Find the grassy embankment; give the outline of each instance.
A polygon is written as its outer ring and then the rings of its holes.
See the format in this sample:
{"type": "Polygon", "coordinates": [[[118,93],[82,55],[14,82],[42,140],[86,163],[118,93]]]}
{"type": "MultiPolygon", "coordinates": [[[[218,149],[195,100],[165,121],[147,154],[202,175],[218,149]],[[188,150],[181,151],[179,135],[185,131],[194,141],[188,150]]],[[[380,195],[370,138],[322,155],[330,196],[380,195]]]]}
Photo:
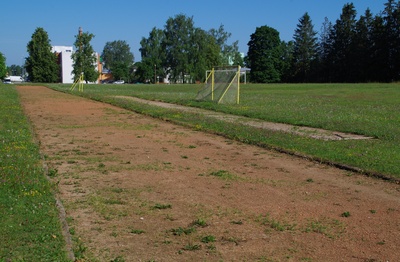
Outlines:
{"type": "MultiPolygon", "coordinates": [[[[138,112],[190,126],[199,130],[218,133],[230,138],[265,147],[277,149],[296,154],[307,156],[319,161],[336,163],[357,168],[364,172],[396,179],[400,178],[400,123],[400,84],[372,84],[291,84],[241,85],[241,105],[219,105],[208,102],[198,102],[193,99],[202,85],[85,85],[84,92],[78,92],[76,88],[72,93],[93,99],[106,102],[138,112]],[[258,129],[241,125],[237,123],[227,123],[200,115],[180,112],[172,109],[163,109],[130,101],[115,98],[115,96],[133,96],[153,100],[157,100],[213,110],[275,122],[286,123],[301,126],[307,126],[371,136],[376,139],[366,140],[325,141],[284,133],[258,129]]],[[[70,85],[50,85],[50,87],[65,92],[69,92],[70,85]]]]}
{"type": "Polygon", "coordinates": [[[65,249],[65,243],[62,234],[51,183],[45,177],[41,161],[38,145],[34,141],[29,124],[20,106],[18,95],[13,85],[0,85],[0,222],[0,261],[68,261],[65,249]]]}

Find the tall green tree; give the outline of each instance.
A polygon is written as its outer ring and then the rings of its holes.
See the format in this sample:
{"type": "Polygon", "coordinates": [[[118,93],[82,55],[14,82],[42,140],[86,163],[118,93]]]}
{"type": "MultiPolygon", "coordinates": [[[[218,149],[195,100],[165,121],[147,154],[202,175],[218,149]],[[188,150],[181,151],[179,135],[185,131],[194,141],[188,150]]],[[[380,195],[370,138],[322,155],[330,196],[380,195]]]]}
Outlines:
{"type": "Polygon", "coordinates": [[[330,57],[331,57],[333,50],[332,44],[333,42],[332,35],[333,37],[333,25],[326,16],[322,25],[319,36],[318,55],[318,67],[316,70],[316,75],[314,81],[325,82],[331,82],[330,66],[332,66],[330,57]]]}
{"type": "Polygon", "coordinates": [[[354,40],[356,29],[356,11],[355,7],[353,3],[350,3],[343,6],[342,12],[339,19],[338,19],[333,27],[332,35],[333,39],[332,50],[333,54],[332,59],[332,69],[334,73],[334,78],[336,82],[352,82],[356,81],[354,71],[355,67],[354,62],[354,53],[355,49],[354,40]]]}
{"type": "Polygon", "coordinates": [[[374,45],[372,36],[373,28],[373,21],[374,19],[370,10],[371,9],[367,9],[364,15],[361,15],[358,21],[356,22],[355,33],[353,41],[353,53],[354,60],[353,63],[354,81],[360,82],[364,82],[373,81],[372,77],[374,70],[374,65],[372,62],[373,52],[372,48],[374,45]]]}
{"type": "Polygon", "coordinates": [[[252,82],[263,83],[273,83],[281,81],[282,73],[282,59],[284,52],[284,46],[279,37],[279,33],[276,29],[266,26],[256,27],[256,31],[250,36],[250,40],[248,43],[249,48],[247,56],[247,62],[251,69],[250,77],[252,82]]]}
{"type": "Polygon", "coordinates": [[[281,82],[292,82],[293,80],[292,66],[293,62],[294,46],[294,41],[284,42],[283,40],[282,44],[282,48],[283,52],[281,60],[282,60],[282,68],[281,70],[282,74],[281,78],[281,82]]]}
{"type": "Polygon", "coordinates": [[[307,12],[299,19],[299,21],[294,36],[294,48],[292,69],[293,71],[293,80],[297,82],[308,82],[311,80],[312,66],[314,65],[317,58],[317,33],[314,29],[311,19],[307,12]]]}
{"type": "Polygon", "coordinates": [[[388,69],[389,66],[388,61],[388,57],[387,40],[386,29],[384,23],[384,19],[380,16],[376,16],[373,20],[372,32],[371,36],[373,45],[371,47],[371,61],[372,65],[370,79],[372,81],[382,82],[386,82],[390,80],[388,69]]]}
{"type": "Polygon", "coordinates": [[[190,63],[192,52],[193,54],[193,48],[192,38],[195,32],[193,17],[187,17],[183,14],[179,14],[174,17],[167,20],[164,31],[165,37],[163,44],[163,47],[166,53],[166,58],[164,66],[168,71],[173,81],[182,81],[183,83],[191,81],[188,77],[194,68],[194,65],[190,63]]]}
{"type": "Polygon", "coordinates": [[[388,74],[387,79],[389,81],[396,81],[400,80],[400,1],[388,0],[385,6],[383,13],[383,19],[385,31],[385,37],[384,37],[386,45],[385,47],[386,53],[384,53],[387,63],[386,69],[388,74]]]}
{"type": "Polygon", "coordinates": [[[332,45],[332,38],[331,38],[333,27],[332,23],[331,23],[327,17],[325,17],[324,21],[321,27],[319,34],[319,45],[318,50],[320,58],[321,57],[327,57],[332,45]]]}
{"type": "Polygon", "coordinates": [[[31,40],[27,46],[27,51],[29,55],[26,59],[26,69],[30,79],[33,82],[41,82],[45,83],[56,82],[59,80],[59,68],[55,54],[51,52],[51,47],[49,38],[47,33],[44,29],[39,27],[35,31],[32,36],[31,40]]]}
{"type": "Polygon", "coordinates": [[[164,67],[166,56],[165,50],[163,48],[163,44],[165,37],[164,31],[160,29],[154,27],[150,33],[148,38],[143,37],[140,43],[141,46],[139,50],[141,54],[141,62],[138,66],[137,71],[139,78],[138,80],[142,82],[157,82],[157,77],[165,78],[166,74],[164,67]]]}
{"type": "Polygon", "coordinates": [[[130,49],[129,44],[126,43],[126,41],[118,40],[119,41],[107,42],[105,45],[102,53],[102,57],[105,67],[111,70],[115,79],[122,79],[128,82],[130,72],[130,68],[131,68],[134,62],[134,56],[130,49]]]}
{"type": "Polygon", "coordinates": [[[95,82],[99,76],[99,72],[97,72],[96,67],[97,58],[93,48],[90,42],[94,38],[93,34],[86,32],[80,32],[76,37],[74,44],[76,51],[72,54],[73,64],[73,69],[74,79],[77,80],[82,73],[86,83],[91,82],[95,82]]]}
{"type": "Polygon", "coordinates": [[[6,60],[5,56],[0,52],[0,79],[4,79],[7,73],[6,60]]]}
{"type": "Polygon", "coordinates": [[[193,36],[193,52],[190,58],[190,64],[194,65],[194,68],[191,73],[195,80],[203,82],[205,79],[205,72],[214,66],[217,65],[220,60],[220,48],[217,43],[215,38],[207,32],[199,28],[197,28],[193,36]]]}

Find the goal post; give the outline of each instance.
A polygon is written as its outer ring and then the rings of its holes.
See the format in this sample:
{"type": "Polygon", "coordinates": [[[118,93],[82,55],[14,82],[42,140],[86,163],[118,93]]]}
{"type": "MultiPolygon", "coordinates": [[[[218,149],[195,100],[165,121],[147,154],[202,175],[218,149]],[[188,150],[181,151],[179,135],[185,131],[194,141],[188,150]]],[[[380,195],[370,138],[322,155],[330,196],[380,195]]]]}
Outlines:
{"type": "Polygon", "coordinates": [[[206,70],[206,78],[204,86],[198,93],[196,97],[196,101],[211,101],[215,102],[219,104],[239,104],[240,100],[240,66],[233,67],[224,67],[212,68],[212,70],[206,70]]]}

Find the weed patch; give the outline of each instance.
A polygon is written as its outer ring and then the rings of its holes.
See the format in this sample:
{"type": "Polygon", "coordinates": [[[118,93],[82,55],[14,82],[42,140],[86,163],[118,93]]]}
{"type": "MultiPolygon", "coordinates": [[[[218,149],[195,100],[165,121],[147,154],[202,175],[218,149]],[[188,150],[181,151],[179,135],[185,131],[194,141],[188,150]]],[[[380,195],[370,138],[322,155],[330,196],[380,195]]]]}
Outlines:
{"type": "Polygon", "coordinates": [[[190,244],[190,243],[186,245],[183,249],[183,250],[190,251],[200,250],[201,249],[201,245],[194,244],[190,244]]]}
{"type": "Polygon", "coordinates": [[[295,230],[296,226],[296,224],[286,223],[288,222],[281,221],[271,218],[272,217],[268,214],[264,215],[262,215],[256,220],[262,224],[260,225],[268,226],[273,229],[277,231],[284,231],[288,230],[292,231],[295,230]]]}
{"type": "Polygon", "coordinates": [[[172,205],[170,204],[163,204],[157,203],[151,208],[154,209],[171,209],[172,207],[172,205]]]}
{"type": "Polygon", "coordinates": [[[338,220],[334,219],[325,218],[322,218],[318,219],[310,219],[306,225],[303,229],[303,232],[308,232],[306,233],[312,232],[322,234],[330,238],[334,239],[339,237],[344,233],[346,228],[344,224],[338,220]]]}
{"type": "Polygon", "coordinates": [[[216,171],[210,172],[208,176],[211,176],[216,177],[223,180],[228,181],[235,181],[244,180],[237,175],[233,174],[228,171],[224,170],[220,170],[216,171]]]}
{"type": "Polygon", "coordinates": [[[184,234],[184,235],[188,235],[194,233],[192,232],[196,232],[196,228],[194,227],[189,227],[185,228],[179,227],[177,228],[169,230],[171,231],[173,235],[180,236],[184,234]]]}
{"type": "Polygon", "coordinates": [[[215,242],[216,240],[215,236],[211,235],[208,235],[203,237],[202,236],[201,241],[202,243],[206,243],[215,242]]]}
{"type": "Polygon", "coordinates": [[[208,225],[204,219],[197,219],[191,223],[192,226],[203,227],[207,227],[208,225]]]}
{"type": "Polygon", "coordinates": [[[143,230],[137,229],[133,229],[129,231],[131,232],[129,233],[136,234],[142,234],[146,232],[143,230]]]}

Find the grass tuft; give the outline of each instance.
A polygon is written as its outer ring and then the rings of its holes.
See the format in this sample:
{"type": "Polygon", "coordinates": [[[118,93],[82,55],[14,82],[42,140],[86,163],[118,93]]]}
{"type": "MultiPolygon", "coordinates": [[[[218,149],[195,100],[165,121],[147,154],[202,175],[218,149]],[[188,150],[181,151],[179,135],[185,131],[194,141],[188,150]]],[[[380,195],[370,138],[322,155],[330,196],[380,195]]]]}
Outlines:
{"type": "Polygon", "coordinates": [[[171,209],[172,207],[172,205],[170,204],[163,204],[157,203],[151,208],[154,209],[171,209]]]}

